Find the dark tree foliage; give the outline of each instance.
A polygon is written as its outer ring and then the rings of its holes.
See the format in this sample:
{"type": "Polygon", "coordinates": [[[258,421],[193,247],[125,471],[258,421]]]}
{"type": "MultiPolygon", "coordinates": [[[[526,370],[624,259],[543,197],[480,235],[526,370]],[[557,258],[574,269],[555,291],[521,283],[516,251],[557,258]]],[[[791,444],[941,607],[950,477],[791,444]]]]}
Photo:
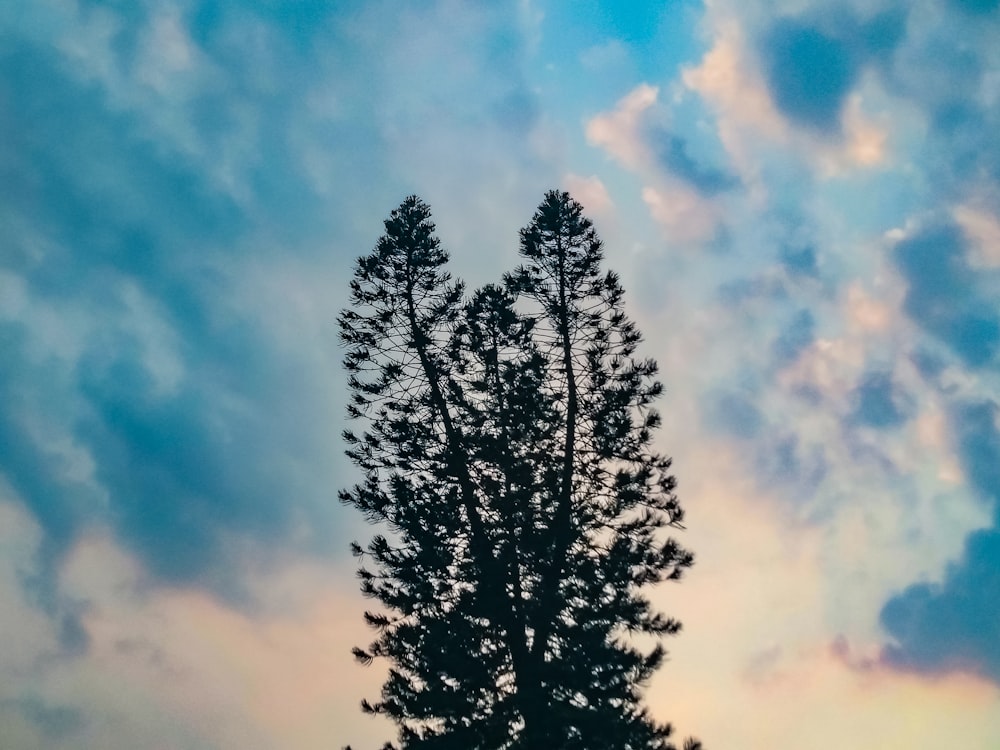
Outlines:
{"type": "Polygon", "coordinates": [[[666,534],[683,521],[669,459],[654,451],[651,439],[660,419],[651,404],[662,390],[653,361],[635,358],[641,335],[623,313],[623,291],[617,275],[601,270],[602,245],[580,206],[567,193],[549,192],[520,238],[523,265],[502,280],[470,295],[450,275],[426,204],[412,196],[392,212],[373,253],[358,260],[349,305],[339,319],[351,391],[350,416],[364,424],[362,433],[345,432],[349,455],[364,473],[364,480],[339,496],[385,529],[364,548],[356,544],[362,592],[383,605],[364,617],[377,634],[373,643],[353,651],[362,663],[384,658],[392,666],[378,702],[362,701],[364,712],[385,714],[399,726],[398,747],[408,750],[673,750],[670,726],[656,722],[641,704],[641,690],[665,657],[658,638],[678,632],[681,624],[655,610],[644,594],[647,585],[678,578],[694,558],[666,534]],[[658,637],[650,650],[636,646],[635,634],[658,637]]]}

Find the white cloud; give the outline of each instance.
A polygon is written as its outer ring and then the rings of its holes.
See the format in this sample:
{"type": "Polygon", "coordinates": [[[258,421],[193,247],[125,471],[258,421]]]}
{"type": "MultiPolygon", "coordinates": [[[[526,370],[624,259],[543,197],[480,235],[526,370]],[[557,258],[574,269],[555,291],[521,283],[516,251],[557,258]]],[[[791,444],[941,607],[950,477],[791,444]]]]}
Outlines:
{"type": "Polygon", "coordinates": [[[151,21],[146,38],[141,46],[142,55],[136,66],[136,75],[138,80],[157,91],[159,95],[170,95],[176,87],[178,80],[194,70],[197,51],[182,25],[178,8],[165,8],[151,21]]]}
{"type": "Polygon", "coordinates": [[[574,199],[581,203],[589,214],[608,217],[614,210],[614,204],[607,189],[601,179],[595,175],[584,177],[570,172],[563,179],[567,191],[571,193],[574,199]]]}
{"type": "Polygon", "coordinates": [[[376,698],[385,671],[377,665],[368,669],[356,663],[350,653],[350,645],[367,643],[373,635],[360,618],[366,604],[357,592],[343,593],[333,582],[345,579],[324,566],[300,562],[250,582],[264,600],[254,615],[233,609],[199,591],[184,589],[145,590],[137,563],[101,534],[81,539],[64,564],[63,586],[68,596],[85,604],[83,622],[91,641],[86,655],[72,659],[52,658],[58,649],[51,619],[27,604],[13,572],[30,558],[38,536],[29,520],[6,501],[0,504],[0,595],[5,606],[0,631],[6,645],[0,657],[0,738],[26,748],[98,750],[125,750],[137,747],[193,748],[206,746],[255,750],[319,750],[333,745],[378,746],[394,733],[388,721],[363,718],[357,706],[362,697],[376,698]],[[83,724],[64,736],[50,736],[9,709],[13,702],[40,693],[49,705],[82,712],[83,724]]]}
{"type": "Polygon", "coordinates": [[[648,208],[653,219],[663,227],[666,236],[673,242],[684,244],[699,245],[711,240],[721,219],[721,208],[712,201],[706,199],[693,189],[677,181],[671,180],[663,180],[659,187],[646,186],[642,192],[642,197],[648,208]]]}
{"type": "Polygon", "coordinates": [[[743,130],[748,127],[770,139],[779,139],[784,131],[783,124],[771,101],[764,84],[756,70],[747,62],[743,37],[736,20],[717,24],[713,45],[697,67],[684,69],[681,79],[689,89],[697,93],[714,107],[718,121],[719,137],[745,182],[749,185],[759,183],[758,166],[752,150],[753,142],[744,137],[743,130]]]}
{"type": "MultiPolygon", "coordinates": [[[[846,317],[852,327],[863,331],[880,332],[886,332],[892,324],[901,322],[899,316],[894,314],[894,309],[885,300],[874,297],[860,280],[854,280],[848,284],[846,291],[845,307],[846,317]]],[[[897,295],[896,308],[897,313],[899,300],[897,295]]]]}
{"type": "Polygon", "coordinates": [[[642,117],[657,101],[659,88],[642,83],[619,101],[613,111],[597,115],[586,124],[586,134],[589,144],[602,148],[629,169],[638,171],[649,164],[651,157],[648,147],[641,133],[642,117]]]}
{"type": "Polygon", "coordinates": [[[719,201],[705,196],[661,166],[649,143],[648,131],[648,116],[657,108],[659,89],[642,83],[620,100],[613,110],[597,115],[586,123],[586,134],[589,143],[602,149],[627,169],[637,175],[644,182],[641,194],[651,217],[662,228],[664,236],[672,243],[691,246],[704,243],[712,239],[721,220],[723,210],[719,201]]]}
{"type": "MultiPolygon", "coordinates": [[[[786,747],[832,750],[845,746],[902,750],[933,750],[961,737],[965,747],[987,750],[1000,728],[1000,690],[985,681],[968,677],[926,679],[895,673],[875,664],[880,648],[878,632],[864,622],[873,619],[883,591],[860,573],[869,570],[875,579],[898,548],[886,553],[883,539],[874,536],[863,514],[833,520],[829,525],[806,525],[790,520],[779,498],[770,496],[739,470],[738,447],[691,440],[676,459],[688,516],[682,540],[696,551],[696,564],[679,586],[663,585],[654,600],[685,625],[680,635],[666,642],[671,655],[652,683],[648,699],[656,715],[675,724],[679,737],[694,733],[709,747],[745,747],[752,750],[786,747]],[[848,638],[836,644],[835,621],[843,625],[848,638]],[[839,583],[830,574],[836,571],[851,578],[839,583]],[[733,562],[733,550],[739,550],[739,564],[733,562]],[[915,710],[919,717],[899,721],[915,710]]],[[[894,574],[901,583],[911,571],[896,570],[894,574]]]]}
{"type": "Polygon", "coordinates": [[[969,262],[972,267],[988,269],[1000,267],[1000,219],[991,212],[967,205],[961,205],[954,208],[952,213],[962,230],[970,245],[969,262]]]}

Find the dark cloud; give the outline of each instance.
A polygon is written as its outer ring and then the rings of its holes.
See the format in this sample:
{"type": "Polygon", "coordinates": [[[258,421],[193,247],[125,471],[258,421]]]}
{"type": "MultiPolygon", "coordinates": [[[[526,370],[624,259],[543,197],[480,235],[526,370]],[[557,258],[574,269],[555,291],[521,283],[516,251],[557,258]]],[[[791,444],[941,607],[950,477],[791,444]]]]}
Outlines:
{"type": "MultiPolygon", "coordinates": [[[[0,102],[18,102],[17,107],[0,106],[0,200],[6,220],[0,221],[0,269],[22,281],[30,303],[22,320],[0,322],[0,471],[44,533],[34,571],[22,577],[28,598],[55,619],[64,651],[78,653],[87,647],[78,607],[59,595],[57,576],[64,554],[87,527],[106,524],[145,567],[151,581],[203,585],[231,598],[241,595],[238,582],[248,553],[263,565],[272,551],[292,546],[299,552],[319,552],[332,542],[329,446],[323,442],[328,411],[320,389],[329,374],[304,372],[295,350],[273,340],[259,323],[253,300],[238,300],[234,280],[245,263],[294,250],[303,234],[320,234],[335,217],[321,210],[289,150],[288,121],[291,102],[304,96],[298,79],[267,98],[267,106],[207,91],[191,100],[188,123],[209,154],[223,151],[240,129],[240,112],[252,111],[261,131],[254,158],[239,166],[250,193],[238,203],[217,182],[212,161],[205,162],[151,131],[150,114],[112,103],[110,93],[92,80],[78,78],[54,48],[7,36],[0,57],[0,102]],[[178,382],[164,387],[148,356],[157,345],[137,325],[121,294],[124,288],[137,290],[174,343],[178,382]],[[33,345],[36,304],[80,336],[73,345],[79,354],[43,354],[33,345]],[[52,444],[68,440],[94,467],[85,479],[52,444]],[[249,236],[266,237],[270,241],[249,247],[249,236]]],[[[121,31],[120,59],[137,54],[121,31]]]]}
{"type": "Polygon", "coordinates": [[[27,356],[26,344],[29,333],[24,326],[4,322],[0,327],[0,400],[3,405],[4,418],[0,422],[0,471],[43,529],[51,543],[61,547],[71,539],[87,509],[97,499],[82,486],[66,477],[66,468],[58,455],[47,449],[43,439],[33,437],[32,420],[54,418],[49,409],[65,408],[67,398],[58,398],[66,384],[53,368],[35,365],[27,356]],[[50,405],[45,400],[46,394],[57,395],[56,403],[50,405]]]}
{"type": "Polygon", "coordinates": [[[907,21],[907,9],[903,3],[874,15],[866,21],[859,23],[850,19],[845,19],[842,34],[849,38],[856,35],[862,54],[884,63],[898,47],[905,37],[907,21]]]}
{"type": "MultiPolygon", "coordinates": [[[[75,83],[47,51],[23,46],[0,58],[4,92],[20,104],[15,117],[11,116],[6,134],[11,157],[0,165],[0,189],[7,208],[47,238],[46,253],[15,254],[7,267],[25,275],[34,292],[63,298],[87,294],[110,270],[149,279],[166,274],[177,261],[234,248],[241,228],[238,209],[225,196],[212,190],[184,160],[168,155],[145,138],[136,119],[111,108],[99,90],[75,83]]],[[[25,238],[7,237],[9,243],[21,246],[25,238]]]]}
{"type": "Polygon", "coordinates": [[[948,347],[968,366],[979,367],[994,361],[1000,342],[1000,323],[995,304],[979,295],[976,274],[968,265],[966,244],[958,228],[950,223],[931,225],[902,241],[894,249],[893,260],[908,284],[904,307],[909,316],[948,347]]]}
{"type": "Polygon", "coordinates": [[[881,429],[897,427],[907,421],[912,411],[912,403],[908,396],[894,383],[890,372],[870,372],[865,375],[852,393],[853,409],[850,420],[859,424],[881,429]]]}
{"type": "Polygon", "coordinates": [[[34,694],[19,698],[0,701],[0,710],[14,711],[39,731],[43,738],[49,741],[63,740],[84,728],[86,724],[86,718],[79,709],[66,706],[52,705],[34,694]]]}
{"type": "Polygon", "coordinates": [[[701,163],[691,155],[688,142],[684,138],[661,129],[651,132],[650,142],[663,167],[669,172],[683,180],[706,196],[711,196],[738,186],[738,180],[733,174],[701,163]]]}
{"type": "Polygon", "coordinates": [[[894,667],[928,673],[964,671],[980,674],[1000,684],[1000,615],[996,606],[1000,599],[1000,532],[993,529],[974,533],[967,539],[963,556],[957,563],[949,567],[941,584],[914,584],[887,602],[880,615],[880,622],[895,642],[883,651],[883,659],[894,667]]]}
{"type": "Polygon", "coordinates": [[[870,64],[886,67],[905,37],[908,13],[905,6],[901,4],[863,19],[841,9],[823,9],[809,17],[781,19],[760,37],[759,47],[764,75],[776,105],[787,117],[801,125],[826,133],[839,133],[841,113],[848,94],[857,82],[864,67],[870,64]]]}
{"type": "Polygon", "coordinates": [[[31,571],[22,571],[20,578],[28,600],[53,619],[60,651],[65,655],[77,655],[86,651],[89,641],[80,619],[80,608],[60,594],[56,581],[58,567],[64,553],[81,529],[100,515],[101,497],[93,488],[73,478],[66,457],[48,445],[50,437],[44,428],[61,419],[72,401],[65,393],[67,382],[52,362],[33,363],[27,351],[29,332],[23,325],[0,321],[0,402],[5,417],[0,420],[0,474],[45,533],[31,571]]]}
{"type": "Polygon", "coordinates": [[[783,245],[780,254],[780,259],[784,267],[794,276],[803,276],[815,278],[818,274],[817,258],[815,248],[811,245],[783,245]]]}
{"type": "Polygon", "coordinates": [[[942,583],[916,583],[890,599],[881,611],[880,622],[895,642],[885,648],[883,656],[888,663],[899,668],[931,673],[966,671],[980,674],[1000,684],[1000,573],[1000,431],[997,427],[997,406],[992,402],[959,403],[950,415],[958,454],[965,472],[975,490],[993,505],[995,527],[974,532],[967,538],[961,558],[947,567],[942,583]]]}
{"type": "Polygon", "coordinates": [[[925,113],[930,126],[930,144],[928,164],[940,179],[946,177],[937,187],[939,191],[961,190],[973,175],[985,174],[996,180],[1000,175],[997,170],[999,160],[987,150],[996,144],[996,137],[989,129],[997,123],[997,111],[986,108],[981,104],[979,95],[988,73],[984,53],[975,43],[975,37],[970,33],[967,44],[954,45],[954,33],[967,33],[956,29],[948,29],[953,33],[932,34],[919,48],[908,49],[906,57],[899,62],[888,79],[890,88],[914,101],[925,113]]]}
{"type": "MultiPolygon", "coordinates": [[[[981,674],[1000,683],[1000,617],[996,608],[1000,597],[1000,531],[995,527],[970,534],[960,559],[948,566],[941,584],[916,583],[888,601],[881,612],[881,623],[895,642],[884,650],[884,661],[900,668],[932,673],[960,670],[981,674]]],[[[905,311],[971,368],[994,363],[1000,341],[1000,323],[995,306],[984,289],[984,272],[969,268],[966,243],[959,229],[948,221],[927,227],[897,245],[892,259],[908,283],[905,311]]],[[[953,51],[943,48],[934,64],[953,73],[954,87],[935,81],[933,73],[923,88],[915,85],[911,93],[929,109],[936,134],[949,144],[947,155],[937,167],[941,175],[977,173],[983,165],[974,144],[984,145],[991,136],[983,129],[988,117],[976,106],[957,99],[981,74],[981,63],[969,49],[953,51]]],[[[991,401],[959,403],[952,411],[951,422],[957,452],[972,487],[1000,513],[1000,437],[996,425],[997,408],[991,401]]],[[[943,368],[942,359],[924,349],[914,358],[925,377],[936,378],[943,368]]],[[[949,190],[946,179],[940,189],[949,190]]]]}
{"type": "Polygon", "coordinates": [[[930,382],[934,382],[947,366],[947,362],[935,352],[930,351],[925,347],[920,347],[911,354],[910,359],[922,377],[930,382]]]}
{"type": "Polygon", "coordinates": [[[815,318],[810,310],[803,308],[796,313],[791,321],[774,342],[772,346],[772,355],[777,365],[782,366],[790,363],[796,359],[802,351],[814,341],[815,318]]]}
{"type": "MultiPolygon", "coordinates": [[[[200,583],[210,587],[230,587],[241,572],[227,567],[234,557],[233,536],[265,542],[289,539],[302,513],[309,513],[294,496],[301,489],[272,442],[275,436],[274,414],[249,400],[269,393],[266,368],[250,353],[231,343],[222,349],[224,355],[210,364],[223,367],[226,353],[249,370],[251,379],[227,388],[214,382],[208,372],[187,380],[172,393],[160,393],[138,355],[136,343],[125,339],[114,344],[114,354],[99,350],[82,359],[79,370],[80,390],[88,405],[75,433],[95,458],[97,478],[109,493],[110,522],[119,536],[157,579],[177,583],[200,583]]],[[[292,447],[286,442],[279,447],[282,452],[292,447]]],[[[251,339],[245,346],[261,344],[251,339]]]]}
{"type": "Polygon", "coordinates": [[[997,427],[998,411],[997,405],[989,401],[962,403],[955,407],[951,415],[952,430],[955,436],[956,446],[965,472],[975,489],[984,497],[997,503],[997,512],[1000,513],[1000,432],[997,427]]]}
{"type": "Polygon", "coordinates": [[[839,130],[841,108],[859,73],[859,64],[846,45],[815,27],[795,20],[787,19],[777,23],[763,39],[761,52],[764,73],[776,105],[789,118],[801,124],[823,132],[835,132],[839,130]]]}
{"type": "Polygon", "coordinates": [[[948,4],[958,12],[933,15],[934,25],[908,37],[888,64],[881,66],[882,84],[892,94],[908,101],[922,111],[930,126],[922,152],[922,164],[933,187],[930,205],[940,205],[942,201],[966,200],[970,191],[991,182],[993,192],[1000,177],[1000,151],[997,134],[1000,130],[1000,110],[985,92],[992,90],[992,76],[996,65],[991,59],[996,48],[997,30],[997,1],[951,0],[948,4]]]}
{"type": "Polygon", "coordinates": [[[803,444],[796,434],[784,434],[777,436],[774,440],[759,451],[759,464],[762,468],[762,474],[770,481],[776,481],[794,487],[799,498],[807,498],[816,490],[827,474],[828,463],[822,446],[815,444],[803,444]]]}
{"type": "Polygon", "coordinates": [[[763,424],[763,417],[751,397],[747,394],[735,392],[712,393],[707,397],[704,409],[707,424],[718,431],[739,438],[748,439],[757,436],[763,424]]]}
{"type": "MultiPolygon", "coordinates": [[[[142,68],[159,61],[149,48],[156,4],[85,2],[67,9],[65,21],[107,20],[109,51],[97,45],[75,61],[33,24],[47,22],[43,7],[19,29],[21,14],[2,14],[0,63],[0,270],[24,288],[26,305],[12,320],[0,320],[0,472],[43,533],[34,569],[21,577],[28,598],[53,618],[67,653],[86,649],[81,606],[60,594],[59,572],[68,550],[91,527],[107,528],[144,568],[147,584],[194,585],[243,603],[246,565],[264,566],[277,557],[339,552],[335,496],[342,459],[335,442],[340,414],[333,397],[341,373],[316,371],[315,341],[277,340],[286,318],[246,293],[269,268],[342,267],[373,241],[383,212],[409,190],[396,175],[410,170],[420,137],[440,136],[442,117],[461,121],[472,143],[485,133],[510,147],[538,122],[538,102],[516,68],[520,31],[505,9],[475,11],[496,42],[487,50],[455,23],[433,59],[403,70],[407,47],[389,39],[412,41],[412,22],[424,22],[423,38],[442,31],[434,16],[361,2],[246,3],[214,0],[193,4],[171,17],[196,46],[188,61],[196,70],[154,69],[151,84],[142,68]],[[455,73],[430,99],[417,90],[429,71],[455,73]],[[48,351],[43,329],[53,324],[75,340],[62,351],[48,351]],[[88,467],[72,467],[56,445],[70,445],[88,467]],[[456,49],[469,52],[471,68],[449,66],[456,49]],[[126,292],[143,302],[138,312],[126,292]],[[273,313],[283,324],[268,326],[273,313]]],[[[335,350],[334,322],[323,344],[335,350]]],[[[450,173],[470,180],[465,164],[450,173]]],[[[516,148],[497,156],[506,165],[516,148]]]]}

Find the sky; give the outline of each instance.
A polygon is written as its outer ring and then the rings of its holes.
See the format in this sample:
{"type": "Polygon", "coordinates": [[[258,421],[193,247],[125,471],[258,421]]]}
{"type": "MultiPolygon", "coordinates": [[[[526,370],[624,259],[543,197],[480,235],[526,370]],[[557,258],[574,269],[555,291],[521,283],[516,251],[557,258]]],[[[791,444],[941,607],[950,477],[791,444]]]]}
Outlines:
{"type": "Polygon", "coordinates": [[[354,260],[373,248],[388,212],[414,192],[429,203],[455,273],[476,287],[517,265],[517,236],[548,189],[566,189],[582,203],[606,244],[606,265],[622,274],[627,306],[665,383],[658,447],[673,457],[695,565],[682,581],[657,588],[654,601],[685,625],[646,694],[653,714],[715,749],[994,750],[1000,743],[1000,10],[997,0],[678,0],[668,2],[388,0],[6,0],[0,11],[0,747],[12,750],[306,750],[379,747],[393,727],[359,712],[361,697],[376,698],[382,672],[355,664],[349,648],[369,641],[348,544],[374,532],[335,495],[358,477],[343,455],[345,384],[336,327],[354,260]]]}

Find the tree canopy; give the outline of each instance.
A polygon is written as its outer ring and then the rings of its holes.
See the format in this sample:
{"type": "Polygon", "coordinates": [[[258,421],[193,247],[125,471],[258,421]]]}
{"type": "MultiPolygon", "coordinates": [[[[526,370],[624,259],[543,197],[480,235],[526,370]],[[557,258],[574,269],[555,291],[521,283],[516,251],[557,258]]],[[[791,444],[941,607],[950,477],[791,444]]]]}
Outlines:
{"type": "Polygon", "coordinates": [[[349,413],[364,428],[344,433],[350,457],[363,473],[363,481],[339,495],[382,529],[365,547],[354,543],[362,592],[382,604],[380,611],[364,613],[376,640],[353,653],[363,664],[384,658],[391,666],[378,701],[362,701],[363,711],[387,715],[398,725],[401,749],[673,750],[671,726],[656,720],[642,704],[642,690],[666,655],[659,638],[679,632],[680,623],[654,609],[647,596],[649,585],[679,578],[694,558],[668,534],[684,520],[669,459],[654,450],[653,435],[661,420],[652,405],[662,390],[654,360],[637,358],[641,335],[623,311],[623,289],[617,274],[602,269],[602,244],[580,205],[565,192],[551,191],[520,235],[521,265],[495,283],[469,294],[451,275],[427,205],[413,195],[392,212],[372,253],[357,260],[349,304],[339,319],[351,394],[349,413]],[[637,646],[637,633],[658,637],[650,649],[637,646]]]}

